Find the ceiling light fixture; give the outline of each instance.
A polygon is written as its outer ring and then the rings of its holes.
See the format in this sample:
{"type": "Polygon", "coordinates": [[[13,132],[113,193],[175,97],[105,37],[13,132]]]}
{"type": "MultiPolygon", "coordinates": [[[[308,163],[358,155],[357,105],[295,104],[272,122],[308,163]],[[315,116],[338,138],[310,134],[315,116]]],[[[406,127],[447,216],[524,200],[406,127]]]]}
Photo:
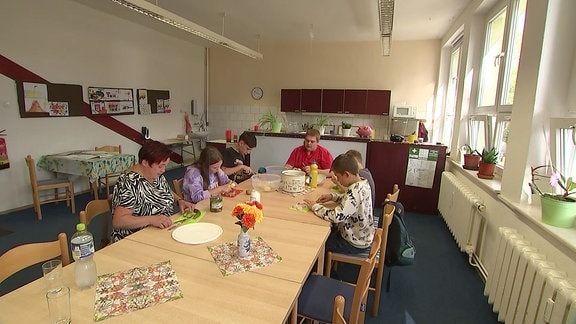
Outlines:
{"type": "Polygon", "coordinates": [[[380,35],[381,39],[382,55],[389,56],[391,52],[391,41],[393,25],[394,11],[394,0],[378,0],[379,19],[380,35]]]}
{"type": "Polygon", "coordinates": [[[255,59],[264,59],[262,54],[212,31],[162,8],[143,0],[110,0],[113,2],[132,10],[145,15],[172,26],[219,45],[230,49],[255,59]]]}

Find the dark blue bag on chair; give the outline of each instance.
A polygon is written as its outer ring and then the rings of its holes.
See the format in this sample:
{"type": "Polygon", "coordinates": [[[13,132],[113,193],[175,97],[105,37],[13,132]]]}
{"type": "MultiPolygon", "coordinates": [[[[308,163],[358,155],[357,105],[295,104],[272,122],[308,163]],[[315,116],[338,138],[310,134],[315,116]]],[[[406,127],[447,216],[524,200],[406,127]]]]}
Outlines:
{"type": "Polygon", "coordinates": [[[409,235],[403,219],[404,213],[404,206],[399,202],[393,202],[389,201],[385,203],[395,205],[395,211],[389,229],[386,249],[385,264],[390,266],[405,265],[410,265],[414,263],[416,250],[414,245],[409,235]]]}

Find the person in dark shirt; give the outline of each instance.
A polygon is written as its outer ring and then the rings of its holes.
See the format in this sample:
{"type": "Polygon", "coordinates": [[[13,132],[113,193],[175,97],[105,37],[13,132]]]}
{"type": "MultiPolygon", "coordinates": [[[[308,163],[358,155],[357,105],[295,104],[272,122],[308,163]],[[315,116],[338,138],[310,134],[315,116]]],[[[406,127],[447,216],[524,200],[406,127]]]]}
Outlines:
{"type": "Polygon", "coordinates": [[[226,148],[223,153],[223,162],[221,168],[228,176],[233,181],[239,183],[251,177],[254,172],[246,162],[246,157],[257,144],[256,138],[254,134],[249,132],[245,132],[240,135],[237,143],[234,146],[226,148]]]}

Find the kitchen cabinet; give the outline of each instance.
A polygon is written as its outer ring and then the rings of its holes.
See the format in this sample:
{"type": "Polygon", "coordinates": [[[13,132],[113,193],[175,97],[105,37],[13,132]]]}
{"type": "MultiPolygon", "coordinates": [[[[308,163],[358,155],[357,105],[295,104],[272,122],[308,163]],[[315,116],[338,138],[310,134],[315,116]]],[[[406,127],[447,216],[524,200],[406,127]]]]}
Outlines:
{"type": "Polygon", "coordinates": [[[300,112],[316,112],[320,113],[322,105],[322,89],[301,89],[301,99],[300,112]]]}
{"type": "Polygon", "coordinates": [[[420,144],[414,145],[406,143],[378,142],[369,142],[367,150],[367,158],[366,166],[371,172],[376,184],[376,206],[380,206],[384,200],[387,193],[390,193],[394,184],[398,184],[400,189],[400,193],[398,201],[402,203],[407,211],[431,214],[438,214],[438,202],[440,187],[441,175],[445,168],[446,154],[446,146],[420,144]],[[435,167],[432,188],[425,188],[405,184],[409,157],[408,153],[411,148],[418,148],[438,151],[438,155],[435,167]]]}
{"type": "Polygon", "coordinates": [[[344,113],[359,114],[366,114],[366,108],[367,94],[368,90],[358,90],[346,89],[344,93],[344,113]]]}
{"type": "Polygon", "coordinates": [[[300,112],[301,102],[301,89],[281,89],[281,111],[286,112],[300,112]]]}
{"type": "Polygon", "coordinates": [[[322,105],[321,109],[322,113],[344,113],[344,96],[345,90],[329,89],[322,89],[322,105]]]}
{"type": "Polygon", "coordinates": [[[388,115],[390,110],[390,104],[391,90],[367,90],[367,93],[365,114],[380,115],[388,115]]]}

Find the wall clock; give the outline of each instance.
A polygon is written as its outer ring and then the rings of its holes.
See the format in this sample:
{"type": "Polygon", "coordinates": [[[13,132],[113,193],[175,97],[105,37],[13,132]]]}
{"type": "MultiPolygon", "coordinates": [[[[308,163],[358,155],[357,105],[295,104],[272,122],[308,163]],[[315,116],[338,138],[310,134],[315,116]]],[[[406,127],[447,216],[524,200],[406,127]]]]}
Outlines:
{"type": "Polygon", "coordinates": [[[254,87],[251,91],[251,95],[253,99],[258,100],[260,100],[263,96],[263,92],[262,88],[258,87],[254,87]]]}

